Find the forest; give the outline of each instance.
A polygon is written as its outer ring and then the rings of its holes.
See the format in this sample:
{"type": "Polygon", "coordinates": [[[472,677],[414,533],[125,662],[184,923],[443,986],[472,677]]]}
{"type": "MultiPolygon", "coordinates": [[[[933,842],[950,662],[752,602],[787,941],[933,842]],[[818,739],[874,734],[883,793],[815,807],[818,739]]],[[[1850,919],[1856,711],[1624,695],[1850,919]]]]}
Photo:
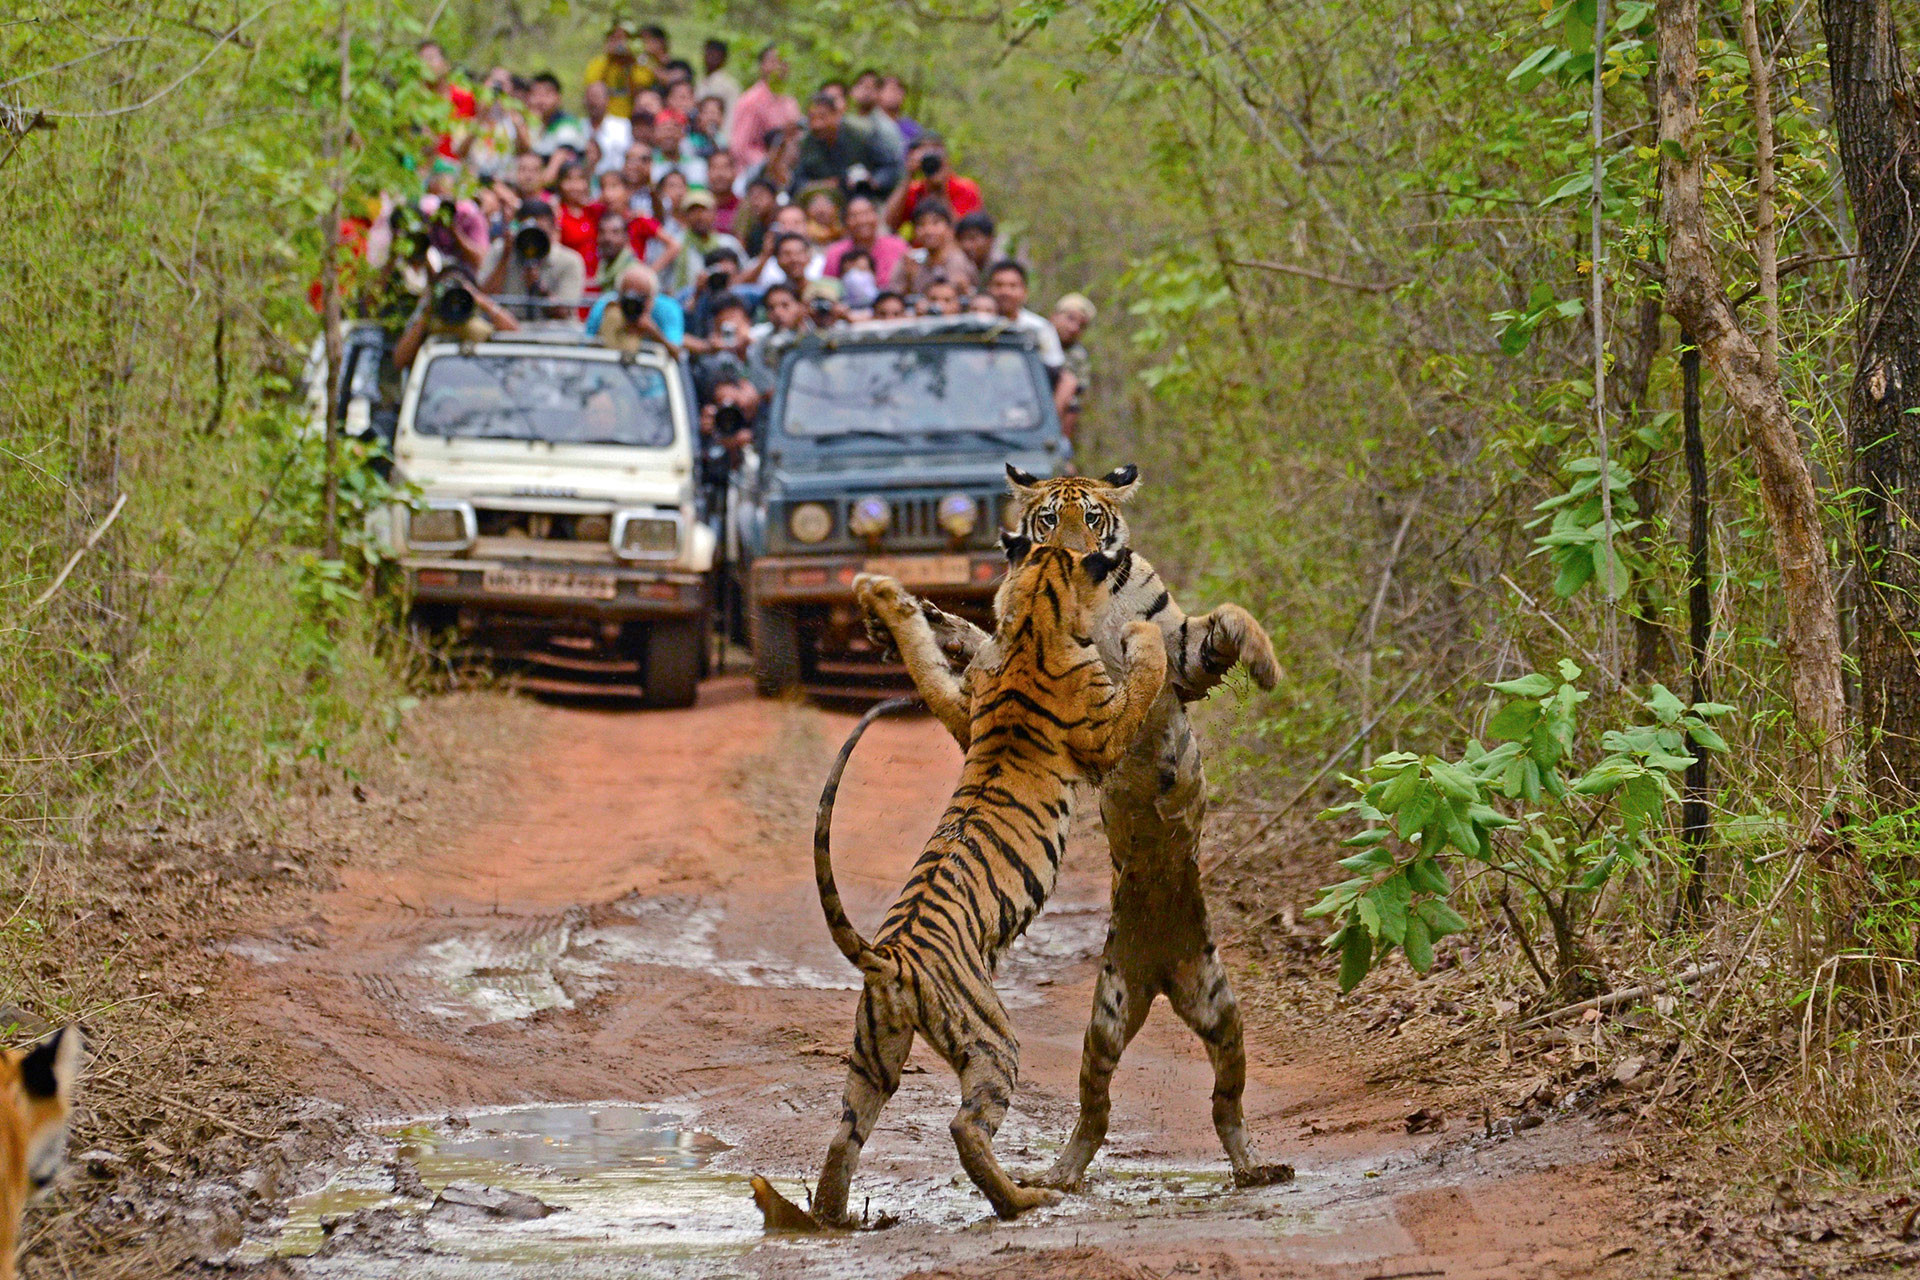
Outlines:
{"type": "MultiPolygon", "coordinates": [[[[1920,1261],[1912,1203],[1920,1147],[1920,409],[1920,10],[1902,0],[1410,0],[914,0],[894,5],[674,0],[648,12],[684,51],[720,32],[746,84],[753,49],[781,41],[799,89],[885,67],[992,200],[1004,241],[1049,291],[1092,298],[1092,379],[1073,449],[1088,474],[1138,465],[1131,531],[1191,613],[1238,601],[1271,633],[1281,677],[1270,692],[1241,675],[1196,708],[1213,812],[1199,866],[1250,1029],[1250,1052],[1332,1036],[1346,1086],[1421,1079],[1436,1100],[1386,1120],[1460,1140],[1535,1123],[1605,1126],[1605,1196],[1572,1216],[1619,1274],[1873,1275],[1920,1261]]],[[[0,614],[0,1024],[15,1047],[76,1022],[94,1047],[73,1144],[99,1157],[27,1222],[25,1275],[163,1275],[208,1261],[207,1231],[168,1209],[240,1176],[274,1135],[285,1185],[236,1199],[251,1232],[368,1116],[532,1100],[478,1087],[388,1097],[359,1082],[319,1121],[295,1099],[329,1096],[292,1058],[304,1025],[251,1016],[238,939],[307,915],[337,886],[434,912],[364,869],[381,843],[487,794],[544,708],[457,675],[415,628],[366,516],[399,496],[371,449],[310,431],[303,385],[343,213],[419,184],[418,140],[446,123],[416,56],[429,34],[475,80],[495,64],[561,70],[569,97],[615,11],[596,0],[28,1],[0,21],[0,614]]],[[[825,744],[768,734],[819,767],[781,803],[811,808],[842,724],[825,744]]]]}

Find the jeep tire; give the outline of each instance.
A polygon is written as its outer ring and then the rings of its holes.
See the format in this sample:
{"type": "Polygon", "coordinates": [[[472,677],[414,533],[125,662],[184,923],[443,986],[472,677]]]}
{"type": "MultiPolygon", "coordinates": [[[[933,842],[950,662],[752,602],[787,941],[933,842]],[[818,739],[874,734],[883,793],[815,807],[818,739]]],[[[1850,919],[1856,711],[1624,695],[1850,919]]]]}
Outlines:
{"type": "Polygon", "coordinates": [[[792,607],[752,603],[749,607],[749,635],[754,683],[758,693],[763,696],[776,696],[799,685],[802,677],[800,656],[798,614],[792,607]]]}
{"type": "Polygon", "coordinates": [[[643,699],[647,706],[658,708],[685,708],[694,705],[705,655],[706,621],[704,614],[693,617],[663,620],[651,623],[646,630],[641,676],[643,699]]]}

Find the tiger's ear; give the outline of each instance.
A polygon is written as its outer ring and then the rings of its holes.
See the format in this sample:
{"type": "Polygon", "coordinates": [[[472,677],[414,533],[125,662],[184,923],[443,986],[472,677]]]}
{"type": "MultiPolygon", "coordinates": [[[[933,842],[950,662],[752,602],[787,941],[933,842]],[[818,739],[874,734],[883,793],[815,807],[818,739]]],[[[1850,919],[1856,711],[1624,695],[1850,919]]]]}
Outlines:
{"type": "Polygon", "coordinates": [[[1018,566],[1026,557],[1033,545],[1032,540],[1016,532],[1008,531],[1001,534],[1000,542],[1007,555],[1009,566],[1018,566]]]}
{"type": "Polygon", "coordinates": [[[1090,582],[1096,586],[1102,583],[1113,571],[1119,563],[1118,558],[1104,552],[1096,551],[1082,557],[1080,563],[1090,582]]]}
{"type": "Polygon", "coordinates": [[[1102,483],[1113,491],[1112,495],[1116,501],[1126,502],[1133,497],[1138,477],[1138,469],[1136,465],[1129,463],[1115,469],[1102,478],[1102,483]]]}
{"type": "Polygon", "coordinates": [[[83,1047],[83,1036],[77,1027],[66,1027],[31,1048],[19,1061],[20,1083],[30,1098],[43,1099],[69,1095],[79,1069],[83,1047]]]}
{"type": "Polygon", "coordinates": [[[1020,469],[1010,462],[1005,467],[1011,493],[1024,500],[1030,498],[1033,490],[1041,483],[1038,478],[1020,469]]]}

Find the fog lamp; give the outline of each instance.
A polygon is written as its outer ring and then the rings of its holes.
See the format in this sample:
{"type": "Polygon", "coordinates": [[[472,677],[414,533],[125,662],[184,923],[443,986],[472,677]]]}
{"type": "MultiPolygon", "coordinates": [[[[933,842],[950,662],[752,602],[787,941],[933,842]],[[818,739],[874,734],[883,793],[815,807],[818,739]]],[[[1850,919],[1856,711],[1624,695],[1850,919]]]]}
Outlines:
{"type": "Polygon", "coordinates": [[[978,504],[972,496],[962,493],[953,493],[941,498],[937,508],[937,517],[940,527],[955,540],[965,539],[976,529],[979,515],[978,504]]]}
{"type": "Polygon", "coordinates": [[[671,517],[624,513],[618,522],[615,536],[617,553],[626,558],[671,559],[677,555],[679,547],[679,522],[671,517]]]}
{"type": "Polygon", "coordinates": [[[890,526],[891,512],[889,504],[880,496],[867,496],[856,500],[851,507],[848,519],[848,529],[855,536],[870,540],[879,538],[890,526]]]}
{"type": "Polygon", "coordinates": [[[807,544],[817,544],[827,539],[831,535],[833,523],[831,514],[826,507],[819,503],[810,502],[797,505],[789,515],[788,529],[795,540],[807,544]]]}

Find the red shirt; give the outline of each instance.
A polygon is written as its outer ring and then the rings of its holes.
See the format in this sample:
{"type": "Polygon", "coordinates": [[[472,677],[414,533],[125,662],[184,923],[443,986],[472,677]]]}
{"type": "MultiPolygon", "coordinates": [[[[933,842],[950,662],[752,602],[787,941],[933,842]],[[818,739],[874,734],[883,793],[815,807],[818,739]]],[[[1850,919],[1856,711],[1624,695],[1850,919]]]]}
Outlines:
{"type": "Polygon", "coordinates": [[[629,240],[635,254],[644,262],[649,242],[660,235],[662,227],[656,220],[649,216],[636,214],[631,217],[628,224],[629,240]]]}
{"type": "Polygon", "coordinates": [[[739,197],[730,193],[723,196],[716,196],[716,217],[715,224],[717,231],[734,234],[734,225],[741,202],[739,197]]]}
{"type": "Polygon", "coordinates": [[[584,261],[587,277],[592,277],[598,269],[598,223],[607,206],[596,200],[577,211],[563,203],[559,207],[557,217],[560,243],[580,254],[584,261]]]}
{"type": "MultiPolygon", "coordinates": [[[[945,199],[953,211],[955,222],[982,207],[982,199],[978,186],[973,181],[953,174],[948,178],[945,199]]],[[[910,225],[914,211],[919,201],[930,194],[925,179],[916,179],[909,185],[902,209],[902,223],[910,225]]],[[[933,192],[933,198],[939,198],[939,193],[933,192]]]]}

